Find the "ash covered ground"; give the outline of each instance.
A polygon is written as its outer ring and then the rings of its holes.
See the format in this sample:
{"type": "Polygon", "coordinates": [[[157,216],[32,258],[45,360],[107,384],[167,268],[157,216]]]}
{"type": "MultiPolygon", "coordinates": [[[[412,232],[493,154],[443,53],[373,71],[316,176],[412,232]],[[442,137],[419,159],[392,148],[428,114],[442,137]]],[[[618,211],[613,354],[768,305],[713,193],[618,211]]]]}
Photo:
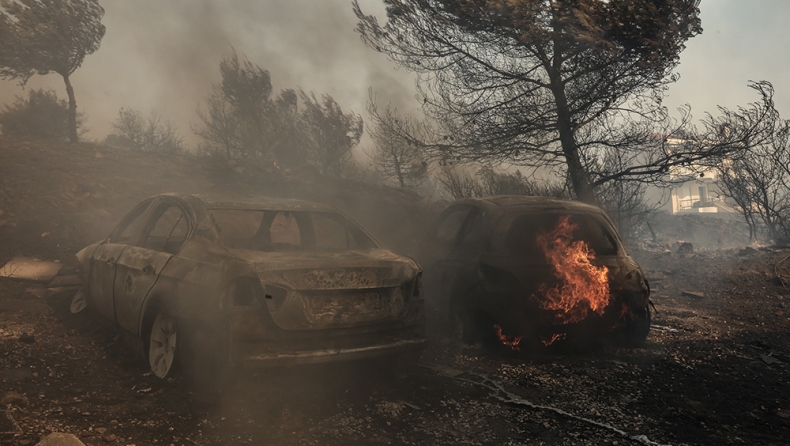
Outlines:
{"type": "MultiPolygon", "coordinates": [[[[87,445],[388,444],[544,444],[548,445],[731,444],[785,444],[790,435],[790,308],[790,250],[781,248],[743,249],[726,246],[743,242],[733,230],[721,231],[708,248],[681,255],[671,243],[667,252],[663,242],[683,236],[668,229],[662,243],[631,246],[630,253],[640,262],[654,290],[654,324],[644,348],[622,349],[606,346],[587,352],[547,351],[527,356],[508,350],[484,351],[454,347],[437,328],[441,315],[429,314],[430,345],[418,366],[403,377],[376,363],[312,367],[243,373],[221,396],[207,396],[183,385],[181,380],[160,381],[148,373],[145,364],[118,337],[83,315],[73,315],[67,310],[74,291],[0,279],[0,396],[2,403],[0,443],[31,445],[50,432],[71,432],[87,445]]],[[[441,205],[395,190],[320,179],[267,166],[219,166],[211,160],[125,152],[94,145],[63,146],[0,139],[0,263],[21,255],[61,261],[68,269],[78,248],[101,237],[140,199],[164,191],[283,195],[328,202],[351,214],[391,248],[409,255],[441,205]]]]}

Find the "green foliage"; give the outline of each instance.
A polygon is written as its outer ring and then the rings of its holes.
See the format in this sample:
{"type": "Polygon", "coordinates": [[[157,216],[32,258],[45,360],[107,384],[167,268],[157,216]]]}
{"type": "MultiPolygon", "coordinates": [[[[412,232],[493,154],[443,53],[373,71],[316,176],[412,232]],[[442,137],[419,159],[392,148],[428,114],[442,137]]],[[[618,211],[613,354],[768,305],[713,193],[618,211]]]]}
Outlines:
{"type": "Polygon", "coordinates": [[[5,10],[5,14],[0,13],[0,29],[2,29],[3,44],[0,48],[0,77],[20,79],[24,82],[34,74],[42,75],[54,72],[66,77],[73,73],[82,63],[86,55],[97,51],[106,28],[100,23],[105,10],[94,0],[0,0],[0,6],[5,10]]]}
{"type": "Polygon", "coordinates": [[[44,75],[53,72],[63,76],[69,101],[68,129],[70,141],[76,142],[78,138],[77,108],[73,90],[69,77],[82,63],[86,55],[97,51],[106,28],[100,23],[105,11],[96,0],[0,0],[0,79],[18,79],[24,84],[34,74],[44,75]]]}
{"type": "MultiPolygon", "coordinates": [[[[4,110],[0,113],[0,129],[4,135],[53,139],[65,139],[68,135],[68,116],[69,112],[67,102],[58,98],[56,93],[50,89],[31,89],[27,98],[17,96],[14,104],[6,105],[4,110]]],[[[78,115],[77,126],[81,128],[83,121],[82,116],[78,115]]]]}
{"type": "Polygon", "coordinates": [[[245,58],[240,60],[235,50],[220,62],[221,82],[214,85],[212,93],[204,100],[204,107],[198,109],[198,114],[201,124],[192,130],[203,140],[203,150],[212,153],[219,153],[228,158],[244,158],[255,155],[275,157],[281,161],[285,158],[294,157],[290,149],[297,150],[293,145],[295,141],[296,95],[292,90],[284,90],[273,100],[271,96],[273,90],[269,72],[251,63],[245,58]]]}
{"type": "Polygon", "coordinates": [[[305,106],[300,115],[300,120],[309,151],[310,160],[320,169],[323,174],[339,177],[343,175],[346,168],[352,159],[352,150],[359,142],[363,132],[363,119],[352,112],[344,113],[341,108],[330,95],[323,95],[320,103],[313,94],[308,95],[303,92],[299,92],[305,106]]]}
{"type": "Polygon", "coordinates": [[[319,102],[314,95],[287,89],[274,96],[269,72],[238,56],[234,50],[231,55],[223,59],[219,66],[223,81],[215,85],[212,92],[205,100],[203,106],[198,108],[200,124],[192,129],[202,140],[201,148],[206,152],[220,154],[228,158],[246,158],[252,156],[269,157],[281,164],[298,165],[308,162],[315,164],[321,173],[336,176],[343,175],[351,160],[351,149],[359,143],[363,127],[362,118],[352,113],[344,113],[334,99],[325,94],[319,102]]]}
{"type": "Polygon", "coordinates": [[[180,153],[184,150],[182,138],[178,134],[177,127],[169,121],[163,121],[158,113],[152,112],[146,120],[139,111],[121,108],[118,116],[113,124],[114,133],[107,136],[105,144],[154,152],[180,153]]]}

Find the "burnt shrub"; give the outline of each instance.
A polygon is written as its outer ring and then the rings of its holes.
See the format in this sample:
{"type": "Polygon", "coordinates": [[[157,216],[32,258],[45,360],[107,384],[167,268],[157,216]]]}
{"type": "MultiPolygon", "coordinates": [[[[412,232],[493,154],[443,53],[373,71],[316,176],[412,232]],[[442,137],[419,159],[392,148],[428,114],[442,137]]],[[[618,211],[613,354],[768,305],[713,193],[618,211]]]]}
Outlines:
{"type": "Polygon", "coordinates": [[[125,148],[164,153],[182,153],[184,149],[183,140],[179,134],[176,126],[169,121],[163,119],[156,111],[152,111],[147,119],[143,117],[141,112],[131,109],[121,108],[117,118],[112,124],[114,132],[106,137],[105,144],[125,148]]]}
{"type": "MultiPolygon", "coordinates": [[[[4,135],[13,136],[52,139],[65,139],[68,135],[68,105],[67,101],[59,99],[56,93],[50,89],[31,89],[26,97],[17,96],[16,100],[11,104],[7,104],[0,114],[0,129],[4,135]]],[[[83,114],[77,114],[77,127],[80,128],[84,122],[83,114]]]]}

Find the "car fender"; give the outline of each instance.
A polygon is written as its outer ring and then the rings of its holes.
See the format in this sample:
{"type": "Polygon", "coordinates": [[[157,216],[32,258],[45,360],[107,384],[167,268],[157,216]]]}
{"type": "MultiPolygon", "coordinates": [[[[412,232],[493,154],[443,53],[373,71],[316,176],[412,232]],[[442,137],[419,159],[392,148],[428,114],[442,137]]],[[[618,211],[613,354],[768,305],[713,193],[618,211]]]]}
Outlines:
{"type": "Polygon", "coordinates": [[[199,261],[175,255],[163,270],[159,278],[146,297],[140,311],[138,333],[142,336],[145,332],[145,325],[153,307],[162,307],[178,319],[205,320],[215,319],[221,314],[222,308],[221,302],[224,290],[238,275],[250,274],[250,270],[238,262],[207,259],[199,261]]]}

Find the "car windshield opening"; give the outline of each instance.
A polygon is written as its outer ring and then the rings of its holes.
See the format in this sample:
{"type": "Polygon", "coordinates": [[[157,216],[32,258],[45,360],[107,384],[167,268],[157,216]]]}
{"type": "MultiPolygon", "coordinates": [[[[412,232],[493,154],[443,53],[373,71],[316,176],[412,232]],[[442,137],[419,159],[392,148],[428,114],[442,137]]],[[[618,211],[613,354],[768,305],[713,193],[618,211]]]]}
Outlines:
{"type": "Polygon", "coordinates": [[[527,214],[516,217],[512,222],[508,231],[505,241],[508,250],[515,255],[542,259],[543,254],[536,243],[537,235],[550,231],[556,227],[561,216],[566,215],[570,216],[570,223],[575,226],[573,233],[574,240],[582,240],[598,255],[617,255],[617,245],[614,238],[602,223],[592,215],[582,214],[527,214]]]}
{"type": "Polygon", "coordinates": [[[340,214],[331,212],[275,210],[215,209],[210,209],[210,213],[219,233],[221,243],[230,248],[234,248],[265,251],[335,251],[369,249],[377,245],[357,226],[340,214]]]}

